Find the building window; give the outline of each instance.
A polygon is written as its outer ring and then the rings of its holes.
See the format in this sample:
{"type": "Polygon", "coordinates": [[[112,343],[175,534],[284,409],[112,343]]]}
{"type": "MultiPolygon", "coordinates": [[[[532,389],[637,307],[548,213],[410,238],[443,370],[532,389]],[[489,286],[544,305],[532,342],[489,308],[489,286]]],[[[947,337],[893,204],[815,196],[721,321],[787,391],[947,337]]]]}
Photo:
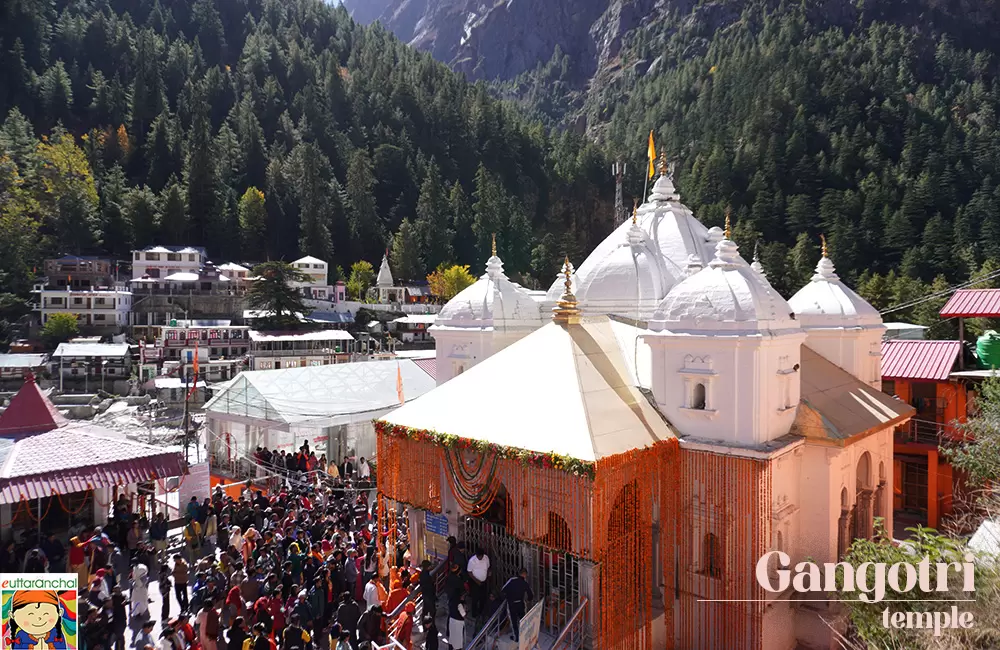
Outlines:
{"type": "Polygon", "coordinates": [[[83,303],[83,299],[81,298],[73,298],[73,304],[75,305],[79,305],[83,303]]]}
{"type": "Polygon", "coordinates": [[[693,388],[690,408],[698,410],[706,410],[706,386],[702,383],[696,383],[693,388]]]}
{"type": "Polygon", "coordinates": [[[160,278],[160,269],[156,268],[148,268],[145,273],[151,278],[160,278]]]}
{"type": "Polygon", "coordinates": [[[193,254],[189,254],[188,257],[188,261],[192,262],[196,261],[195,259],[195,255],[193,254]]]}
{"type": "Polygon", "coordinates": [[[146,261],[159,261],[160,257],[159,253],[146,253],[146,261]]]}
{"type": "Polygon", "coordinates": [[[896,389],[894,380],[882,380],[882,392],[892,396],[896,395],[896,389]]]}
{"type": "Polygon", "coordinates": [[[103,314],[95,314],[94,316],[94,320],[104,321],[105,319],[105,315],[103,314]]]}
{"type": "Polygon", "coordinates": [[[720,541],[716,535],[712,533],[708,533],[703,540],[703,574],[713,578],[721,578],[723,571],[723,566],[722,547],[720,541]]]}

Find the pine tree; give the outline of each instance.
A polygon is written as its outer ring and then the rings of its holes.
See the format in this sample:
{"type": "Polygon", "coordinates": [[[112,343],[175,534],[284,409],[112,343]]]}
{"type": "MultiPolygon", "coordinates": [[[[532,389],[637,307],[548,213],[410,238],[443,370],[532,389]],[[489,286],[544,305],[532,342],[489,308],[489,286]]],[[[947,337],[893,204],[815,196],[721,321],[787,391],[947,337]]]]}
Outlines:
{"type": "Polygon", "coordinates": [[[159,219],[161,237],[164,244],[171,245],[182,245],[186,241],[189,230],[189,226],[186,209],[186,201],[182,187],[176,182],[170,182],[161,195],[159,203],[159,219]]]}
{"type": "Polygon", "coordinates": [[[333,262],[333,248],[330,231],[330,216],[329,205],[331,192],[328,178],[332,178],[332,171],[328,160],[314,142],[298,144],[290,156],[290,172],[300,213],[300,228],[299,249],[304,254],[314,256],[329,262],[333,262]]]}
{"type": "Polygon", "coordinates": [[[39,92],[47,122],[50,126],[62,122],[65,126],[74,122],[72,113],[73,99],[72,83],[62,61],[58,61],[43,74],[39,81],[39,92]]]}
{"type": "Polygon", "coordinates": [[[360,148],[352,155],[347,175],[346,192],[349,201],[348,222],[352,240],[353,250],[357,257],[376,257],[384,242],[384,225],[377,212],[374,195],[376,180],[368,152],[360,148]]]}
{"type": "Polygon", "coordinates": [[[128,259],[133,246],[134,240],[131,224],[126,216],[125,205],[127,191],[124,172],[120,166],[116,165],[103,177],[100,188],[100,212],[101,230],[105,233],[103,246],[114,257],[120,259],[128,259]]]}
{"type": "Polygon", "coordinates": [[[220,188],[217,179],[216,161],[212,147],[213,140],[207,116],[199,112],[195,117],[186,167],[186,185],[187,212],[190,222],[190,237],[199,242],[218,242],[221,229],[218,224],[220,215],[219,196],[220,188]]]}
{"type": "Polygon", "coordinates": [[[409,220],[404,218],[401,223],[393,239],[391,254],[392,264],[396,272],[398,279],[405,281],[413,281],[422,279],[425,274],[425,263],[421,255],[421,235],[420,228],[409,220]]]}
{"type": "Polygon", "coordinates": [[[159,238],[158,208],[156,195],[148,186],[133,188],[127,193],[125,201],[125,212],[127,221],[130,225],[134,238],[133,244],[137,248],[143,248],[157,242],[159,238]]]}
{"type": "Polygon", "coordinates": [[[420,249],[427,267],[434,268],[444,262],[451,261],[453,256],[452,243],[454,232],[449,226],[449,210],[448,201],[437,165],[432,162],[429,166],[420,193],[416,208],[417,223],[416,230],[422,238],[420,249]]]}

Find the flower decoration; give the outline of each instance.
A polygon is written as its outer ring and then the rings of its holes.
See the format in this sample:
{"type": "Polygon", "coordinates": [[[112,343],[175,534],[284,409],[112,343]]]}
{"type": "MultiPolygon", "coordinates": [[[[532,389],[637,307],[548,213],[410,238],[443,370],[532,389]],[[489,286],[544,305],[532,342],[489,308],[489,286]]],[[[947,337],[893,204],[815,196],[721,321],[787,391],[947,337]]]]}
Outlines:
{"type": "Polygon", "coordinates": [[[596,473],[596,464],[568,456],[552,453],[535,452],[515,447],[504,446],[481,440],[474,440],[431,430],[414,428],[393,424],[380,420],[373,420],[374,426],[377,433],[394,437],[429,443],[449,449],[470,450],[484,454],[495,454],[504,459],[516,460],[523,465],[546,469],[557,469],[578,476],[593,480],[596,473]]]}

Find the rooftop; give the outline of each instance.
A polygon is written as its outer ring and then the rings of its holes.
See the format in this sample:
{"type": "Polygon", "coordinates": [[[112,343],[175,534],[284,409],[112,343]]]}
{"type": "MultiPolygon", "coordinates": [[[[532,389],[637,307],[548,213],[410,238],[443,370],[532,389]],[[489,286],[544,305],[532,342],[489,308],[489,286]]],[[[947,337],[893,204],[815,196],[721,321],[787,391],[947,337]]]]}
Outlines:
{"type": "Polygon", "coordinates": [[[944,318],[957,317],[993,317],[1000,316],[1000,289],[960,289],[955,292],[940,311],[940,316],[944,318]]]}
{"type": "Polygon", "coordinates": [[[154,480],[184,474],[183,460],[178,453],[131,441],[116,433],[90,423],[67,422],[38,387],[33,378],[29,377],[0,417],[0,504],[12,504],[24,500],[83,491],[94,488],[154,480]]]}
{"type": "Polygon", "coordinates": [[[961,353],[961,343],[957,341],[929,340],[905,340],[897,339],[882,341],[882,378],[891,380],[902,379],[932,381],[947,381],[961,353]]]}
{"type": "Polygon", "coordinates": [[[343,330],[326,330],[306,332],[278,331],[265,331],[250,330],[250,339],[255,342],[318,341],[340,341],[349,340],[353,341],[354,337],[348,332],[343,330]]]}
{"type": "Polygon", "coordinates": [[[0,354],[0,368],[10,369],[23,368],[35,368],[44,364],[48,356],[43,354],[9,353],[5,354],[0,354]]]}
{"type": "Polygon", "coordinates": [[[134,252],[165,253],[180,253],[185,254],[192,253],[196,253],[202,256],[207,256],[205,247],[179,246],[168,246],[156,245],[133,251],[134,252]]]}
{"type": "Polygon", "coordinates": [[[530,451],[559,454],[587,462],[645,447],[676,434],[634,383],[631,361],[622,349],[622,339],[606,316],[586,317],[580,324],[562,325],[550,323],[438,387],[420,400],[403,406],[381,418],[388,423],[480,440],[530,451]],[[516,386],[522,394],[544,396],[544,399],[523,401],[514,406],[498,407],[498,395],[487,387],[516,386]]]}
{"type": "Polygon", "coordinates": [[[209,413],[226,414],[291,424],[321,420],[326,427],[372,417],[374,412],[398,406],[397,378],[401,376],[404,397],[406,401],[415,400],[435,387],[435,379],[411,359],[370,361],[270,370],[241,372],[228,386],[209,401],[205,408],[209,413]],[[358,418],[353,416],[367,413],[373,414],[358,418]]]}
{"type": "Polygon", "coordinates": [[[61,343],[52,355],[54,357],[127,357],[130,353],[130,346],[126,343],[97,343],[87,342],[85,343],[61,343]]]}

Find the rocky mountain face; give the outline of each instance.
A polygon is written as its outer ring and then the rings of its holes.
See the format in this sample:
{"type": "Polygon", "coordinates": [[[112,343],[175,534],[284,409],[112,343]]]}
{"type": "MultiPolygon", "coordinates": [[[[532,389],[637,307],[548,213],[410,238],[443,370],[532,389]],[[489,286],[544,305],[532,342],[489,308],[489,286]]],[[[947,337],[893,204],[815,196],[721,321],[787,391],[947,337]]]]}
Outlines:
{"type": "Polygon", "coordinates": [[[573,63],[575,77],[581,82],[590,78],[597,69],[617,56],[624,35],[656,11],[658,5],[693,5],[695,0],[679,0],[668,3],[662,0],[464,0],[344,0],[344,4],[356,20],[363,22],[379,21],[402,40],[419,49],[426,51],[472,79],[510,80],[550,59],[558,47],[573,63]]]}

